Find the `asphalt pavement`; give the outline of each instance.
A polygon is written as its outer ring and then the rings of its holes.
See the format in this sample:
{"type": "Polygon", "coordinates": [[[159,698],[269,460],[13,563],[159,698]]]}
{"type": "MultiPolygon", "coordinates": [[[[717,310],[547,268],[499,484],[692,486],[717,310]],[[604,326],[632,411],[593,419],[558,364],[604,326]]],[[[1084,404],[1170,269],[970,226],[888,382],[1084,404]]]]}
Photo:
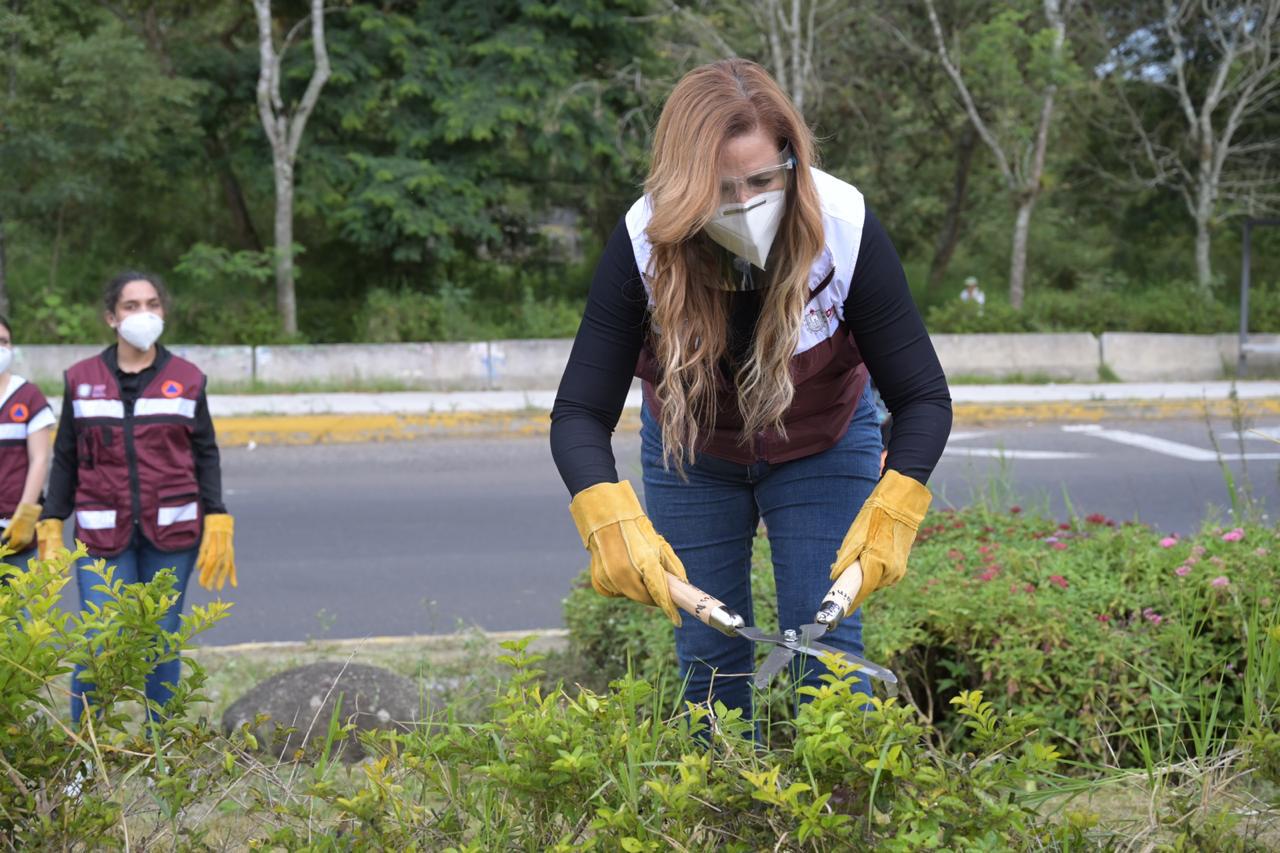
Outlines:
{"type": "MultiPolygon", "coordinates": [[[[236,602],[230,618],[203,637],[206,644],[442,633],[473,625],[489,630],[530,630],[560,627],[562,598],[587,561],[567,512],[568,496],[551,461],[546,435],[498,430],[490,435],[440,433],[403,441],[232,446],[223,448],[225,499],[237,519],[238,590],[223,590],[222,598],[236,602]]],[[[1092,513],[1143,521],[1161,533],[1193,531],[1208,519],[1227,518],[1231,504],[1222,462],[1237,482],[1248,482],[1264,513],[1280,507],[1280,445],[1252,432],[1237,440],[1230,419],[1211,418],[1223,457],[1215,449],[1203,415],[1159,419],[973,418],[958,424],[931,482],[936,507],[963,506],[982,499],[1002,508],[1014,503],[1061,518],[1092,513]]],[[[640,487],[638,442],[633,423],[625,420],[613,442],[621,474],[640,487]]],[[[1280,415],[1263,414],[1251,426],[1271,435],[1280,434],[1280,415]]],[[[210,595],[193,584],[189,601],[207,601],[210,595]]]]}

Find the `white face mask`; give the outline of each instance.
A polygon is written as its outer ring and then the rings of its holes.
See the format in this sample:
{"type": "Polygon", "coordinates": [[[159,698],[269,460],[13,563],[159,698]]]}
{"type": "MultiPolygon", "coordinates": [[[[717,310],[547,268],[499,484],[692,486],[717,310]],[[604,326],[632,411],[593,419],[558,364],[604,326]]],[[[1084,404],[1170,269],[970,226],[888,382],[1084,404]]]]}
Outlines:
{"type": "Polygon", "coordinates": [[[11,365],[13,357],[13,352],[11,348],[7,346],[0,346],[0,375],[8,371],[11,365]]]}
{"type": "Polygon", "coordinates": [[[763,192],[744,203],[723,204],[704,230],[711,239],[735,255],[746,259],[757,268],[764,269],[773,242],[781,222],[785,207],[785,189],[763,192]]]}
{"type": "Polygon", "coordinates": [[[118,324],[117,330],[122,338],[136,348],[142,351],[148,351],[160,336],[164,327],[164,321],[159,315],[149,312],[140,312],[128,316],[118,324]]]}

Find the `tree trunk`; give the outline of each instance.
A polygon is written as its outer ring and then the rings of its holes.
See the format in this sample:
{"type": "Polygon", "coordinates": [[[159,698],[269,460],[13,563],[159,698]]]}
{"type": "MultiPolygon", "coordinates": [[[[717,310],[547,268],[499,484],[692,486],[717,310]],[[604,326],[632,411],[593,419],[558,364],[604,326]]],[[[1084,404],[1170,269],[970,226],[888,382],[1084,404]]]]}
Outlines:
{"type": "Polygon", "coordinates": [[[7,315],[11,312],[7,290],[7,263],[5,237],[5,224],[3,214],[0,214],[0,314],[7,315]]]}
{"type": "Polygon", "coordinates": [[[242,248],[262,252],[263,244],[254,224],[245,199],[242,187],[220,140],[206,139],[206,149],[217,165],[225,201],[242,248]]]}
{"type": "Polygon", "coordinates": [[[49,283],[50,290],[56,290],[57,275],[61,245],[63,236],[63,225],[66,205],[64,201],[59,207],[57,212],[55,237],[51,252],[49,283]]]}
{"type": "Polygon", "coordinates": [[[277,304],[283,332],[290,337],[298,333],[295,288],[293,252],[293,198],[294,190],[292,165],[282,159],[276,163],[275,175],[276,205],[274,230],[276,261],[277,304]]]}
{"type": "Polygon", "coordinates": [[[1030,223],[1033,209],[1037,200],[1038,192],[1028,191],[1023,193],[1017,211],[1013,236],[1010,276],[1010,304],[1016,310],[1021,310],[1025,292],[1025,280],[1027,261],[1027,249],[1030,223]]]}
{"type": "Polygon", "coordinates": [[[978,135],[972,124],[967,121],[956,146],[956,160],[952,193],[940,232],[937,239],[928,277],[926,292],[931,296],[936,294],[941,288],[945,274],[957,245],[963,209],[967,196],[967,184],[978,139],[978,135]]]}
{"type": "Polygon", "coordinates": [[[1208,293],[1212,287],[1210,222],[1215,204],[1213,182],[1210,176],[1211,165],[1206,154],[1207,146],[1202,146],[1201,153],[1200,171],[1193,214],[1196,229],[1195,255],[1197,284],[1201,290],[1208,293]]]}

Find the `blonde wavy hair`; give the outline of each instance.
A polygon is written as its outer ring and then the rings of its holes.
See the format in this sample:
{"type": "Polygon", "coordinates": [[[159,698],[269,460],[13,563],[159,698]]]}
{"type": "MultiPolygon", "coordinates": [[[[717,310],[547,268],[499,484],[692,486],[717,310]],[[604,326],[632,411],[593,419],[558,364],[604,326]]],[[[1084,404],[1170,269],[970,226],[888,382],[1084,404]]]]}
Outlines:
{"type": "Polygon", "coordinates": [[[761,130],[777,139],[779,151],[788,146],[796,161],[787,192],[783,218],[770,253],[769,283],[762,291],[761,310],[749,356],[733,376],[742,423],[742,443],[761,430],[773,429],[785,438],[784,416],[795,394],[789,366],[799,337],[803,309],[809,298],[809,271],[824,242],[819,198],[809,168],[816,156],[813,136],[789,97],[759,64],[734,58],[695,68],[681,79],[668,97],[655,131],[650,170],[644,186],[653,210],[646,232],[652,246],[649,274],[653,301],[651,327],[660,376],[656,386],[666,466],[679,470],[696,459],[696,448],[704,432],[714,429],[720,361],[727,353],[729,291],[715,285],[732,274],[722,252],[702,231],[720,206],[719,159],[728,140],[761,130]]]}

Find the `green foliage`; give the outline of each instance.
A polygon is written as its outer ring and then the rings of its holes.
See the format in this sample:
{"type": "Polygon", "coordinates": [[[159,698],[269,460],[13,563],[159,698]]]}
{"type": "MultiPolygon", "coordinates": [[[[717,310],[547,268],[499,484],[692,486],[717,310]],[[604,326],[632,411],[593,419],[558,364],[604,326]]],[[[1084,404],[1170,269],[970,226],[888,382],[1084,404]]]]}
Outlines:
{"type": "MultiPolygon", "coordinates": [[[[67,613],[62,608],[70,561],[84,556],[83,550],[45,562],[33,561],[27,571],[0,565],[5,576],[0,588],[0,764],[0,838],[19,849],[117,846],[119,826],[128,822],[128,807],[141,785],[165,823],[175,821],[189,805],[207,796],[219,779],[220,755],[203,749],[215,736],[203,721],[186,719],[189,707],[198,700],[206,677],[198,665],[184,657],[187,671],[160,719],[144,727],[143,683],[154,662],[176,659],[194,638],[225,616],[229,605],[218,603],[193,607],[176,632],[164,632],[156,617],[176,599],[173,572],[162,571],[152,583],[124,585],[100,562],[98,570],[111,593],[107,604],[91,612],[67,613]],[[87,714],[82,729],[72,729],[62,717],[69,700],[64,677],[77,664],[85,667],[84,677],[95,685],[91,697],[96,714],[87,714]]],[[[204,832],[196,829],[191,841],[198,843],[204,832]]]]}
{"type": "MultiPolygon", "coordinates": [[[[1263,528],[1213,529],[1165,548],[1148,528],[1094,516],[1059,525],[1024,513],[1001,514],[975,509],[932,515],[912,553],[911,571],[900,584],[873,597],[863,612],[868,656],[896,670],[913,702],[945,738],[965,737],[966,718],[953,713],[948,702],[965,691],[982,690],[999,713],[1024,712],[1037,716],[1074,760],[1143,764],[1143,740],[1164,742],[1179,759],[1200,754],[1211,743],[1238,738],[1275,714],[1280,696],[1277,658],[1269,640],[1280,623],[1280,568],[1276,534],[1263,528]]],[[[597,595],[581,580],[565,603],[572,651],[584,672],[611,679],[630,666],[652,680],[664,677],[675,658],[670,628],[660,613],[597,595]]],[[[753,569],[754,605],[765,630],[776,626],[767,541],[757,541],[753,569]]],[[[1261,762],[1276,747],[1264,738],[1257,742],[1261,762]]]]}
{"type": "Polygon", "coordinates": [[[109,339],[110,331],[95,305],[70,303],[62,296],[55,292],[43,291],[34,298],[17,302],[13,318],[23,343],[82,343],[105,342],[109,339]]]}
{"type": "MultiPolygon", "coordinates": [[[[926,313],[926,323],[932,333],[1002,333],[1087,331],[1096,334],[1113,331],[1206,334],[1235,331],[1239,325],[1238,311],[1188,284],[1174,284],[1158,288],[1133,289],[1121,277],[1105,286],[1093,285],[1070,291],[1039,289],[1029,293],[1022,311],[1016,311],[1002,298],[989,296],[981,312],[975,305],[954,299],[936,305],[926,313]]],[[[1264,290],[1256,315],[1251,306],[1251,328],[1258,331],[1280,328],[1276,305],[1280,303],[1264,290]]]]}
{"type": "MultiPolygon", "coordinates": [[[[377,739],[378,756],[367,768],[354,793],[316,785],[311,794],[329,805],[354,846],[474,850],[507,849],[569,850],[764,849],[791,837],[805,849],[834,850],[867,845],[907,851],[927,846],[984,847],[1052,836],[1042,819],[1022,801],[1027,791],[1049,778],[1057,756],[1032,733],[1033,721],[1019,714],[997,719],[977,693],[965,698],[963,706],[984,721],[971,755],[949,757],[930,746],[929,731],[909,708],[874,700],[869,711],[850,668],[839,663],[794,724],[794,750],[761,750],[749,740],[750,728],[735,712],[688,707],[670,720],[656,711],[670,700],[662,688],[628,674],[604,691],[542,689],[537,656],[526,653],[524,643],[511,643],[505,660],[514,670],[507,688],[493,703],[487,719],[475,725],[440,717],[433,727],[377,739]],[[690,740],[696,734],[710,740],[709,750],[690,740]]],[[[303,803],[286,808],[290,820],[271,840],[290,848],[305,841],[303,803]]]]}

